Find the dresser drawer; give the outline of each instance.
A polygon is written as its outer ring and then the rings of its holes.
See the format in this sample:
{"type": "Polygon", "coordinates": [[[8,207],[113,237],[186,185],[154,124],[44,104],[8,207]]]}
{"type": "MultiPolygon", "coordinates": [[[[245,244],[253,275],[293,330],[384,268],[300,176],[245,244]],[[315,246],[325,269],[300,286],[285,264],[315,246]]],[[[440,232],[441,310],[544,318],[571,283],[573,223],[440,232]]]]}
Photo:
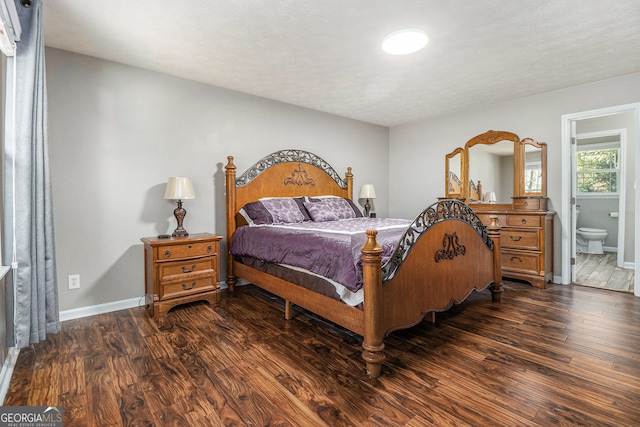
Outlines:
{"type": "Polygon", "coordinates": [[[160,300],[165,300],[199,293],[210,290],[216,290],[217,288],[212,277],[195,277],[191,275],[185,275],[183,280],[175,282],[164,283],[160,285],[160,294],[159,296],[160,300]]]}
{"type": "Polygon", "coordinates": [[[507,225],[514,227],[541,227],[541,217],[538,215],[507,215],[507,225]]]}
{"type": "Polygon", "coordinates": [[[527,197],[523,198],[513,198],[513,208],[516,210],[534,210],[532,211],[546,210],[546,202],[544,207],[543,204],[543,200],[546,201],[546,199],[531,197],[527,197]]]}
{"type": "Polygon", "coordinates": [[[200,276],[203,274],[215,274],[217,262],[217,257],[212,257],[188,259],[180,261],[161,263],[159,265],[159,281],[170,281],[181,280],[180,276],[187,274],[200,276]]]}
{"type": "Polygon", "coordinates": [[[482,213],[477,213],[478,216],[484,225],[488,227],[491,223],[491,221],[490,217],[493,216],[497,216],[498,220],[498,226],[503,227],[507,224],[507,216],[505,215],[488,214],[482,213]]]}
{"type": "Polygon", "coordinates": [[[503,270],[509,270],[526,273],[539,274],[540,254],[514,251],[501,251],[501,264],[503,270]]]}
{"type": "Polygon", "coordinates": [[[202,256],[206,256],[215,254],[215,250],[214,245],[210,242],[195,242],[193,243],[187,243],[179,245],[172,245],[158,246],[158,260],[170,260],[188,258],[192,258],[202,256]]]}
{"type": "Polygon", "coordinates": [[[539,234],[538,229],[521,229],[503,228],[501,231],[501,243],[502,247],[509,247],[521,249],[539,250],[539,234]]]}

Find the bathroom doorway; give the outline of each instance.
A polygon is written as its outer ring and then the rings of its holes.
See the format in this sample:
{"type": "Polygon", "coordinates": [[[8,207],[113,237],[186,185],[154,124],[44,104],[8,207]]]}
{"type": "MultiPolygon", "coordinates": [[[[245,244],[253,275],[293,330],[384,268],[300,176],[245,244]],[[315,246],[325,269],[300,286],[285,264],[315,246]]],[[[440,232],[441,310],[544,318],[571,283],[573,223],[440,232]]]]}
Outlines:
{"type": "Polygon", "coordinates": [[[640,297],[640,287],[634,273],[638,255],[636,222],[638,218],[636,191],[636,170],[640,162],[639,143],[640,103],[562,116],[563,134],[563,155],[562,238],[563,284],[573,283],[631,292],[640,297]]]}

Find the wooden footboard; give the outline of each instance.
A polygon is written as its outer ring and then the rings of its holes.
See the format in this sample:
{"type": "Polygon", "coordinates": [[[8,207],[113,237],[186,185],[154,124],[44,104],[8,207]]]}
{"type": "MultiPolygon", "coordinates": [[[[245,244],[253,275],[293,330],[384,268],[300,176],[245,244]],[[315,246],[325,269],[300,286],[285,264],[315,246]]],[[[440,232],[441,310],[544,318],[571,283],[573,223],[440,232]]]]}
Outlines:
{"type": "MultiPolygon", "coordinates": [[[[363,354],[368,374],[374,378],[379,376],[384,358],[384,337],[394,330],[413,326],[422,320],[427,313],[446,310],[454,304],[462,302],[471,292],[491,286],[493,302],[499,302],[502,289],[502,282],[500,262],[500,233],[496,220],[486,229],[470,207],[456,200],[443,200],[426,209],[413,221],[389,261],[383,266],[381,260],[382,251],[376,240],[377,230],[367,230],[367,241],[362,249],[363,257],[364,303],[361,310],[237,262],[227,252],[227,284],[232,292],[238,276],[285,299],[285,312],[288,319],[291,315],[290,304],[294,303],[363,336],[363,354]]],[[[325,161],[310,153],[298,150],[285,150],[268,155],[237,179],[233,157],[229,156],[226,168],[227,230],[227,247],[229,251],[237,226],[237,214],[244,204],[265,197],[293,197],[303,195],[311,196],[331,194],[352,199],[353,176],[349,167],[343,181],[325,161]]]]}
{"type": "Polygon", "coordinates": [[[384,336],[395,330],[410,327],[420,322],[427,313],[448,310],[453,304],[462,303],[474,290],[479,291],[491,286],[493,302],[499,302],[502,290],[502,281],[500,265],[500,232],[495,219],[491,227],[485,230],[476,214],[466,205],[456,200],[444,200],[433,205],[422,212],[408,229],[391,259],[382,267],[380,255],[382,251],[375,240],[377,230],[367,230],[368,241],[363,248],[363,276],[365,289],[363,358],[367,365],[367,372],[372,377],[379,376],[383,360],[384,336]]]}

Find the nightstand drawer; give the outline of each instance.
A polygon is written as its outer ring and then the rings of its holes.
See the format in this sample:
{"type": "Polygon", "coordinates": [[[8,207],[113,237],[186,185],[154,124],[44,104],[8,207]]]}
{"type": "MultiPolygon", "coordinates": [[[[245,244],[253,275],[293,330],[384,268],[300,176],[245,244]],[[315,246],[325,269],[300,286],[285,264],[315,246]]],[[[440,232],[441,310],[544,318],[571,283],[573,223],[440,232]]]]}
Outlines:
{"type": "Polygon", "coordinates": [[[524,249],[539,250],[539,234],[537,229],[521,229],[503,228],[501,232],[501,243],[502,247],[510,247],[520,249],[524,249]]]}
{"type": "MultiPolygon", "coordinates": [[[[501,263],[503,270],[510,270],[522,273],[539,274],[540,254],[511,251],[502,251],[501,254],[502,259],[501,263]]],[[[508,276],[507,272],[503,272],[504,275],[508,276]]]]}
{"type": "Polygon", "coordinates": [[[199,277],[201,278],[186,275],[182,281],[161,284],[160,289],[160,300],[164,300],[203,292],[209,290],[215,290],[217,289],[212,278],[210,277],[199,277]]]}
{"type": "Polygon", "coordinates": [[[507,215],[507,225],[515,227],[541,227],[541,217],[537,215],[507,215]]]}
{"type": "Polygon", "coordinates": [[[158,247],[158,260],[170,260],[212,255],[215,254],[214,244],[207,242],[195,242],[193,243],[187,243],[179,245],[167,245],[158,247]]]}
{"type": "Polygon", "coordinates": [[[159,266],[159,280],[163,282],[170,281],[181,280],[180,276],[188,274],[195,275],[210,274],[215,275],[217,261],[217,257],[211,257],[190,259],[186,259],[182,261],[162,263],[159,266]]]}

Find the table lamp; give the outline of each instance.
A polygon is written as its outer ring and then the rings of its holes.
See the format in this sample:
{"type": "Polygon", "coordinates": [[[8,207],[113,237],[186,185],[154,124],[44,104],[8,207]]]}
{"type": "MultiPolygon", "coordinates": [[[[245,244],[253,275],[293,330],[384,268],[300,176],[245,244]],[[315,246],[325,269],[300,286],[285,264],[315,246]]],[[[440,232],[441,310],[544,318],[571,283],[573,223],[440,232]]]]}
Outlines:
{"type": "Polygon", "coordinates": [[[370,199],[375,199],[376,197],[374,185],[370,184],[366,184],[361,187],[359,199],[367,199],[364,206],[365,210],[364,216],[369,218],[371,206],[370,203],[370,199]]]}
{"type": "Polygon", "coordinates": [[[188,236],[188,233],[183,226],[183,221],[187,211],[182,206],[182,200],[190,199],[194,199],[195,195],[191,179],[188,177],[169,177],[164,195],[164,199],[177,200],[177,207],[174,211],[174,215],[177,221],[177,227],[171,236],[188,236]]]}

